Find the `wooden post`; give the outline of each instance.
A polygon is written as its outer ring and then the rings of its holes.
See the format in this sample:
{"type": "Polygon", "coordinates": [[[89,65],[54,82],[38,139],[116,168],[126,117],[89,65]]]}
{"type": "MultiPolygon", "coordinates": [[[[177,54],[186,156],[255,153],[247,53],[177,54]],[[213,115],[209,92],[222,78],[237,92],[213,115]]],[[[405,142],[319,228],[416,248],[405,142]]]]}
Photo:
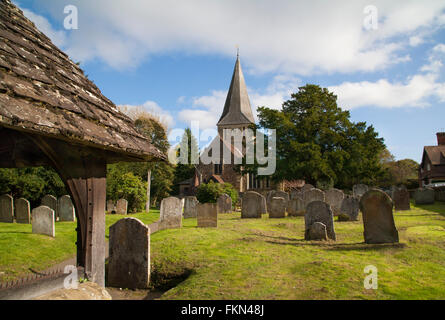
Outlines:
{"type": "Polygon", "coordinates": [[[86,147],[76,146],[70,144],[59,140],[44,138],[39,136],[33,136],[32,139],[45,154],[66,185],[69,193],[72,197],[75,208],[78,221],[77,234],[77,265],[83,267],[86,276],[89,280],[105,287],[105,213],[106,191],[106,162],[100,151],[86,147]]]}
{"type": "Polygon", "coordinates": [[[148,170],[147,181],[147,195],[146,210],[145,210],[148,214],[150,210],[150,199],[151,177],[151,169],[148,170]]]}

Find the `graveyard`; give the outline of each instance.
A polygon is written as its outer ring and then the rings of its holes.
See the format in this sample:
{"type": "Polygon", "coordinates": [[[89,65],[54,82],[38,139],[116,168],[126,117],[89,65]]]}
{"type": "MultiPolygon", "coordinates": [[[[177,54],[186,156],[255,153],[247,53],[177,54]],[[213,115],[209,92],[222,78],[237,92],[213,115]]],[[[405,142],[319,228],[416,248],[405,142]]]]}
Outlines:
{"type": "MultiPolygon", "coordinates": [[[[218,215],[218,228],[198,228],[196,218],[183,219],[182,228],[157,231],[151,235],[151,289],[137,291],[127,290],[129,298],[142,299],[151,291],[162,291],[161,299],[444,299],[445,293],[444,284],[437,280],[445,277],[443,262],[445,258],[445,203],[437,202],[429,205],[416,205],[411,202],[411,210],[394,212],[394,216],[400,239],[399,243],[389,244],[364,244],[363,239],[363,225],[360,214],[359,221],[339,222],[334,218],[337,241],[304,241],[304,216],[269,219],[266,214],[259,219],[242,219],[239,212],[218,215]],[[377,266],[379,271],[379,290],[367,290],[363,288],[364,267],[369,264],[377,266]],[[169,288],[172,279],[181,279],[173,288],[169,288]]],[[[75,255],[75,222],[56,222],[56,238],[31,234],[30,225],[0,223],[0,281],[11,280],[22,277],[32,270],[44,270],[75,255]]],[[[150,225],[159,219],[159,210],[153,210],[149,213],[138,213],[130,216],[150,225]]],[[[127,215],[106,215],[107,240],[109,236],[109,227],[127,215]]]]}

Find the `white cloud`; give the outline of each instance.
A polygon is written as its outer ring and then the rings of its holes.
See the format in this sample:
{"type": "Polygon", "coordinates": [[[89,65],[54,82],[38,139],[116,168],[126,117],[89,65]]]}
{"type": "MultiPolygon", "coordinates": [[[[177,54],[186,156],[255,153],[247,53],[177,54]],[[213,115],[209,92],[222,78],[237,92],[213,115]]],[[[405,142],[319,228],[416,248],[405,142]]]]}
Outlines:
{"type": "Polygon", "coordinates": [[[36,14],[31,11],[26,9],[22,9],[24,15],[34,23],[38,29],[51,39],[52,42],[57,46],[65,46],[67,38],[65,31],[57,31],[53,28],[48,20],[44,17],[36,14]]]}
{"type": "Polygon", "coordinates": [[[423,43],[424,41],[421,37],[417,36],[413,36],[409,38],[409,42],[410,46],[415,47],[423,43]]]}
{"type": "MultiPolygon", "coordinates": [[[[71,32],[65,48],[74,59],[84,61],[99,58],[114,68],[123,69],[135,67],[153,54],[178,51],[194,54],[220,54],[233,57],[237,44],[251,72],[276,72],[306,75],[318,72],[337,72],[346,73],[358,71],[370,72],[384,69],[391,64],[405,62],[408,57],[405,51],[410,44],[419,44],[419,32],[426,36],[445,24],[443,12],[445,5],[444,0],[414,1],[373,1],[379,12],[379,29],[368,31],[363,28],[363,8],[369,4],[369,0],[349,1],[300,1],[288,0],[259,2],[254,0],[240,2],[236,0],[215,1],[193,0],[185,1],[167,0],[163,1],[111,0],[72,0],[71,3],[79,7],[79,30],[71,32]]],[[[63,0],[57,3],[40,0],[41,5],[51,11],[56,19],[63,20],[63,0]]]]}
{"type": "Polygon", "coordinates": [[[172,128],[175,124],[174,118],[169,112],[161,108],[156,102],[152,101],[147,101],[141,105],[119,105],[118,108],[122,111],[127,114],[131,117],[131,115],[138,115],[142,111],[147,112],[154,116],[159,118],[159,120],[169,128],[172,128]]]}

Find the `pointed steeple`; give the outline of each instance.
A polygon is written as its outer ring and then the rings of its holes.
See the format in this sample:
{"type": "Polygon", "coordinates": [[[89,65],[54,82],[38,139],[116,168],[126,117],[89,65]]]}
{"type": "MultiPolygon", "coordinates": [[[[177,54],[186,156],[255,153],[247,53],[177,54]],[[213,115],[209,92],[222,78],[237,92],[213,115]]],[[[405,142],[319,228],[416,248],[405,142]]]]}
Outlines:
{"type": "Polygon", "coordinates": [[[244,78],[242,71],[239,57],[239,53],[238,53],[233,75],[222,115],[217,125],[218,126],[246,125],[254,123],[254,119],[250,103],[244,78]]]}

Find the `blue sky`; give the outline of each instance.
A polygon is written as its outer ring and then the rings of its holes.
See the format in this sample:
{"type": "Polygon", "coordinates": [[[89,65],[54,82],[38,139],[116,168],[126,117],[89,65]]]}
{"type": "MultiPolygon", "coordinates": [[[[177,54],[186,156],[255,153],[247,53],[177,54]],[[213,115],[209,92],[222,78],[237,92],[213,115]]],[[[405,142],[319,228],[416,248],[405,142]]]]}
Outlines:
{"type": "Polygon", "coordinates": [[[189,125],[191,120],[199,120],[201,129],[214,128],[223,108],[236,57],[236,46],[240,48],[241,61],[254,113],[257,107],[263,105],[276,108],[303,84],[313,83],[326,87],[337,94],[340,107],[350,110],[352,121],[365,121],[375,127],[396,159],[410,158],[420,162],[423,145],[436,145],[435,132],[445,129],[445,81],[443,64],[445,60],[445,1],[301,1],[289,0],[269,1],[265,0],[223,1],[197,0],[180,1],[94,0],[13,0],[38,27],[75,61],[79,62],[90,79],[117,105],[140,106],[159,115],[172,128],[183,128],[189,125]],[[64,29],[64,7],[72,4],[78,9],[78,30],[64,29]],[[364,21],[368,27],[372,21],[374,28],[365,28],[364,21]],[[373,5],[370,12],[364,8],[373,5]]]}

